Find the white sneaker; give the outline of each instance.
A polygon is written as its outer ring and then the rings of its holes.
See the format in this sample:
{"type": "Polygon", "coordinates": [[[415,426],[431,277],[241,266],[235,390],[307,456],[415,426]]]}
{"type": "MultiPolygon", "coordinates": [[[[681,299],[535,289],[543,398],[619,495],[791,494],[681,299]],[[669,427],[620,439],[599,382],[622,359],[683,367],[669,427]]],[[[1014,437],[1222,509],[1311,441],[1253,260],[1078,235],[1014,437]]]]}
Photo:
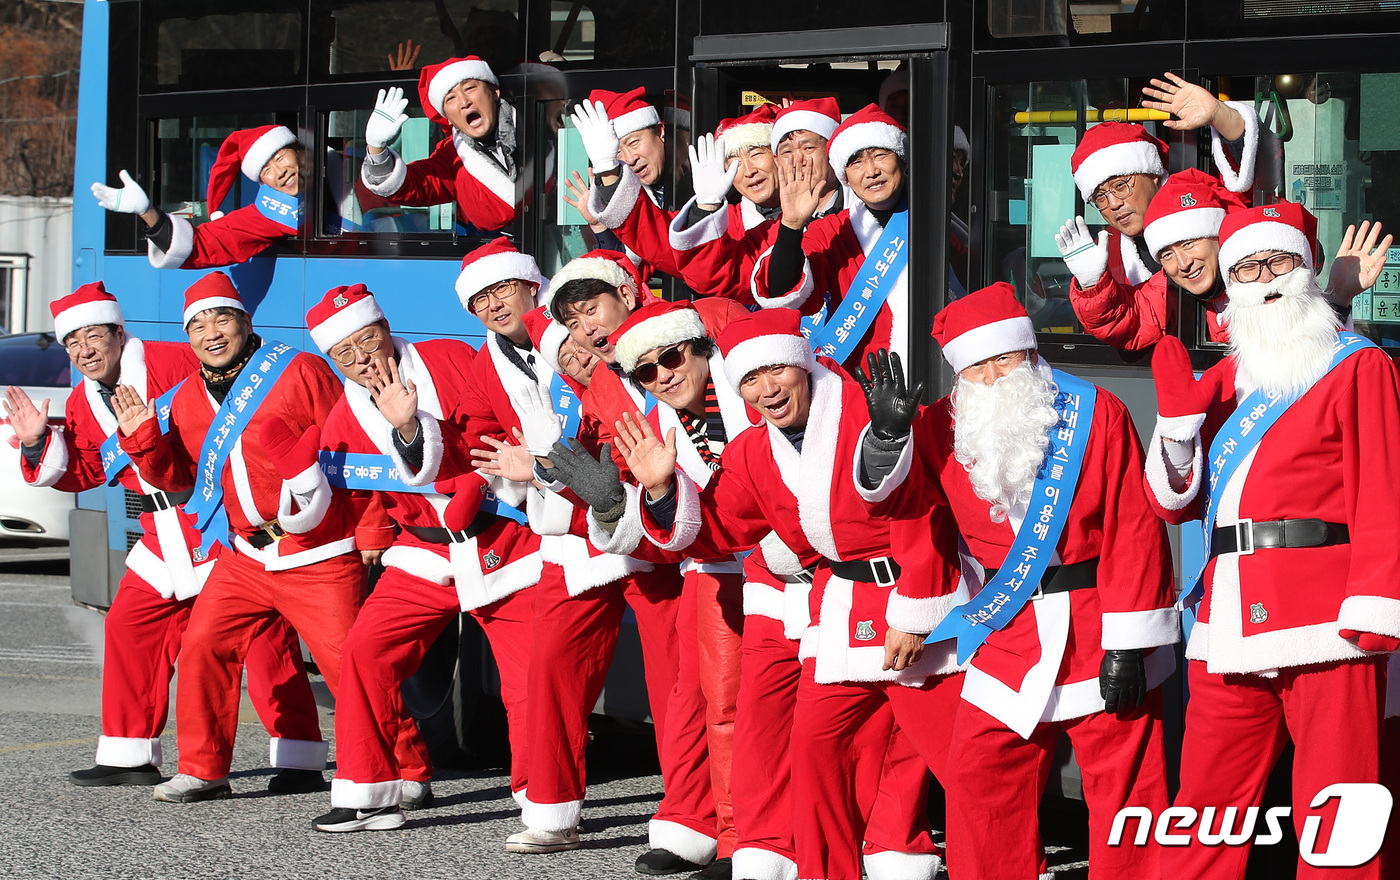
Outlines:
{"type": "Polygon", "coordinates": [[[434,802],[434,796],[429,782],[403,780],[400,804],[400,809],[410,811],[422,809],[432,806],[434,802]]]}
{"type": "Polygon", "coordinates": [[[506,843],[506,851],[514,853],[547,853],[574,850],[580,848],[581,844],[577,831],[573,829],[562,831],[545,831],[533,829],[528,829],[508,836],[506,843]]]}
{"type": "Polygon", "coordinates": [[[189,803],[231,797],[232,791],[227,777],[215,780],[206,780],[187,774],[178,774],[169,780],[154,787],[153,794],[154,800],[173,803],[189,803]]]}

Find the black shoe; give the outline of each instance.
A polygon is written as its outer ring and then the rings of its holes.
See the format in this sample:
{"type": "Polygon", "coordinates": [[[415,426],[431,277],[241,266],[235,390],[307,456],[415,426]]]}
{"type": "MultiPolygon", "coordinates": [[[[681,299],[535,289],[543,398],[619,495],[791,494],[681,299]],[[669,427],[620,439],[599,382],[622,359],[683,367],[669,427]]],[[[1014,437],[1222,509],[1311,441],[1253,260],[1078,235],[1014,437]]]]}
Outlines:
{"type": "Polygon", "coordinates": [[[726,857],[716,859],[700,870],[690,875],[689,880],[733,880],[732,858],[726,857]]]}
{"type": "Polygon", "coordinates": [[[677,855],[665,849],[655,848],[644,853],[637,858],[634,867],[637,873],[648,875],[669,875],[681,873],[698,871],[702,866],[684,859],[677,855]]]}
{"type": "Polygon", "coordinates": [[[99,764],[89,769],[73,771],[69,774],[69,779],[73,784],[86,787],[91,786],[156,785],[163,780],[158,768],[150,764],[134,767],[119,767],[99,764]]]}
{"type": "Polygon", "coordinates": [[[281,794],[301,794],[323,792],[329,789],[329,785],[325,780],[321,771],[298,769],[283,769],[269,780],[267,788],[269,792],[281,794]]]}
{"type": "Polygon", "coordinates": [[[376,809],[362,810],[351,808],[335,808],[313,820],[313,828],[318,831],[334,833],[339,833],[372,830],[395,830],[401,828],[406,820],[403,813],[396,805],[376,809]]]}

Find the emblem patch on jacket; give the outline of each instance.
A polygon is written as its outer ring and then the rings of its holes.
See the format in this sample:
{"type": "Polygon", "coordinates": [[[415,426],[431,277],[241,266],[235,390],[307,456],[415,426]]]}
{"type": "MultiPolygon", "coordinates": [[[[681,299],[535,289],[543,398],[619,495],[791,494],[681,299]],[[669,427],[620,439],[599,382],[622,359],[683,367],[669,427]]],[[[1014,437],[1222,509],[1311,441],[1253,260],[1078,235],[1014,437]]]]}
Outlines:
{"type": "Polygon", "coordinates": [[[489,550],[487,554],[481,558],[487,570],[493,569],[500,564],[501,559],[493,550],[489,550]]]}
{"type": "Polygon", "coordinates": [[[1267,621],[1268,617],[1268,613],[1261,603],[1253,603],[1250,607],[1250,622],[1254,624],[1261,624],[1267,621]]]}
{"type": "Polygon", "coordinates": [[[855,630],[854,639],[862,641],[873,641],[876,637],[876,633],[873,627],[873,620],[867,620],[863,621],[859,621],[855,630]]]}

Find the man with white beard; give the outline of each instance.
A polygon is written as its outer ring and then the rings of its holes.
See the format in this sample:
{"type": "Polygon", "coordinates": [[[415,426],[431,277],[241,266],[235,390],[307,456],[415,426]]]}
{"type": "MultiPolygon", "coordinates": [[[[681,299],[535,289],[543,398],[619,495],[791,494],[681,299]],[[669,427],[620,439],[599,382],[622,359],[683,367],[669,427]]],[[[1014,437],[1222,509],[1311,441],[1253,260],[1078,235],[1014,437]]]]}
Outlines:
{"type": "MultiPolygon", "coordinates": [[[[1386,655],[1400,646],[1400,465],[1389,447],[1400,428],[1400,374],[1380,348],[1340,328],[1313,276],[1317,220],[1299,204],[1281,203],[1230,214],[1220,228],[1220,266],[1225,267],[1230,355],[1195,381],[1183,344],[1170,336],[1159,343],[1153,361],[1160,416],[1147,456],[1146,478],[1155,507],[1171,523],[1203,518],[1208,563],[1203,572],[1184,572],[1185,605],[1201,599],[1187,652],[1189,692],[1177,806],[1243,812],[1260,805],[1266,780],[1289,735],[1294,745],[1292,814],[1303,854],[1331,850],[1318,840],[1318,817],[1342,810],[1310,808],[1319,792],[1335,783],[1377,783],[1386,655]]],[[[1165,850],[1163,877],[1243,878],[1252,835],[1246,826],[1243,845],[1205,847],[1194,835],[1165,850]]],[[[1373,832],[1378,846],[1388,811],[1363,809],[1344,821],[1356,842],[1373,832]]],[[[1377,858],[1346,873],[1348,877],[1381,877],[1377,858]]],[[[1299,861],[1297,877],[1318,877],[1324,869],[1299,861]]]]}
{"type": "Polygon", "coordinates": [[[957,637],[959,662],[971,655],[949,754],[949,861],[960,878],[1035,878],[1040,857],[1037,808],[1061,732],[1069,736],[1079,762],[1090,819],[1090,878],[1157,878],[1156,848],[1107,846],[1114,817],[1124,807],[1148,808],[1154,816],[1167,805],[1159,684],[1172,672],[1179,624],[1172,602],[1167,540],[1137,477],[1142,450],[1125,405],[1107,391],[1050,367],[1038,357],[1033,325],[1009,284],[998,283],[956,301],[936,316],[932,333],[958,377],[952,396],[918,411],[916,393],[906,392],[897,356],[870,357],[871,379],[862,378],[872,422],[862,441],[857,488],[876,514],[893,520],[892,544],[903,547],[901,531],[946,497],[966,545],[964,578],[987,585],[973,600],[951,611],[929,640],[957,637]]]}

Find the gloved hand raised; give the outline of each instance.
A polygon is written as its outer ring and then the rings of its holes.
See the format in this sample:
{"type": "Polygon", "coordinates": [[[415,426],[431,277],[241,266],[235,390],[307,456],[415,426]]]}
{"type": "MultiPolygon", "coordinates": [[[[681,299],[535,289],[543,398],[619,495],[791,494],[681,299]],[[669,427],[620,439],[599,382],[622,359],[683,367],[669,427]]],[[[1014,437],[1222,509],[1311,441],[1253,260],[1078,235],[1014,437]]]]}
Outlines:
{"type": "Polygon", "coordinates": [[[578,130],[594,173],[602,173],[616,169],[619,164],[618,156],[619,139],[615,132],[613,122],[608,118],[604,104],[600,101],[590,103],[586,101],[580,103],[571,115],[574,126],[578,130]]]}
{"type": "Polygon", "coordinates": [[[698,204],[708,206],[719,205],[723,203],[738,172],[740,163],[736,161],[726,170],[726,159],[723,137],[717,138],[707,133],[698,138],[689,148],[691,173],[694,192],[698,204]]]}
{"type": "Polygon", "coordinates": [[[1188,352],[1181,340],[1173,336],[1165,336],[1156,344],[1152,359],[1152,372],[1156,388],[1159,419],[1175,421],[1164,435],[1174,440],[1185,441],[1193,439],[1203,423],[1207,412],[1219,391],[1219,372],[1209,370],[1200,381],[1196,380],[1188,352]]]}
{"type": "Polygon", "coordinates": [[[877,353],[867,354],[869,377],[857,367],[855,372],[857,380],[865,394],[868,409],[871,419],[871,431],[879,439],[888,441],[900,439],[907,436],[916,417],[924,386],[922,382],[906,392],[905,380],[899,355],[881,348],[877,353]]]}
{"type": "Polygon", "coordinates": [[[1111,713],[1142,706],[1147,694],[1147,688],[1144,659],[1138,651],[1106,651],[1100,667],[1099,678],[1101,695],[1105,702],[1105,711],[1111,713]]]}
{"type": "Polygon", "coordinates": [[[264,421],[259,432],[259,439],[278,473],[285,480],[290,480],[316,465],[321,435],[321,428],[314,424],[299,437],[287,423],[279,417],[273,416],[264,421]]]}
{"type": "MultiPolygon", "coordinates": [[[[124,168],[118,174],[124,185],[120,188],[113,188],[99,182],[92,183],[90,189],[102,208],[115,213],[133,214],[138,215],[145,214],[150,208],[150,199],[140,185],[139,186],[124,168]]],[[[210,206],[211,211],[217,206],[210,206]]]]}
{"type": "Polygon", "coordinates": [[[365,139],[368,146],[379,149],[385,148],[397,138],[408,117],[405,112],[408,102],[401,87],[393,87],[387,90],[379,90],[375,107],[366,125],[365,139]]]}
{"type": "Polygon", "coordinates": [[[611,444],[603,444],[600,459],[594,459],[577,439],[570,438],[565,442],[556,442],[548,457],[553,466],[550,476],[563,483],[596,511],[608,512],[626,499],[618,469],[611,456],[611,444]]]}
{"type": "Polygon", "coordinates": [[[1107,268],[1109,231],[1105,230],[1100,232],[1096,241],[1088,229],[1084,218],[1078,216],[1066,222],[1054,237],[1058,248],[1067,267],[1078,281],[1081,289],[1086,290],[1098,284],[1107,268]]]}
{"type": "Polygon", "coordinates": [[[555,444],[562,439],[563,418],[554,413],[550,401],[546,399],[540,387],[532,384],[526,387],[520,401],[521,407],[521,429],[525,447],[530,454],[543,458],[550,458],[555,444]]]}

